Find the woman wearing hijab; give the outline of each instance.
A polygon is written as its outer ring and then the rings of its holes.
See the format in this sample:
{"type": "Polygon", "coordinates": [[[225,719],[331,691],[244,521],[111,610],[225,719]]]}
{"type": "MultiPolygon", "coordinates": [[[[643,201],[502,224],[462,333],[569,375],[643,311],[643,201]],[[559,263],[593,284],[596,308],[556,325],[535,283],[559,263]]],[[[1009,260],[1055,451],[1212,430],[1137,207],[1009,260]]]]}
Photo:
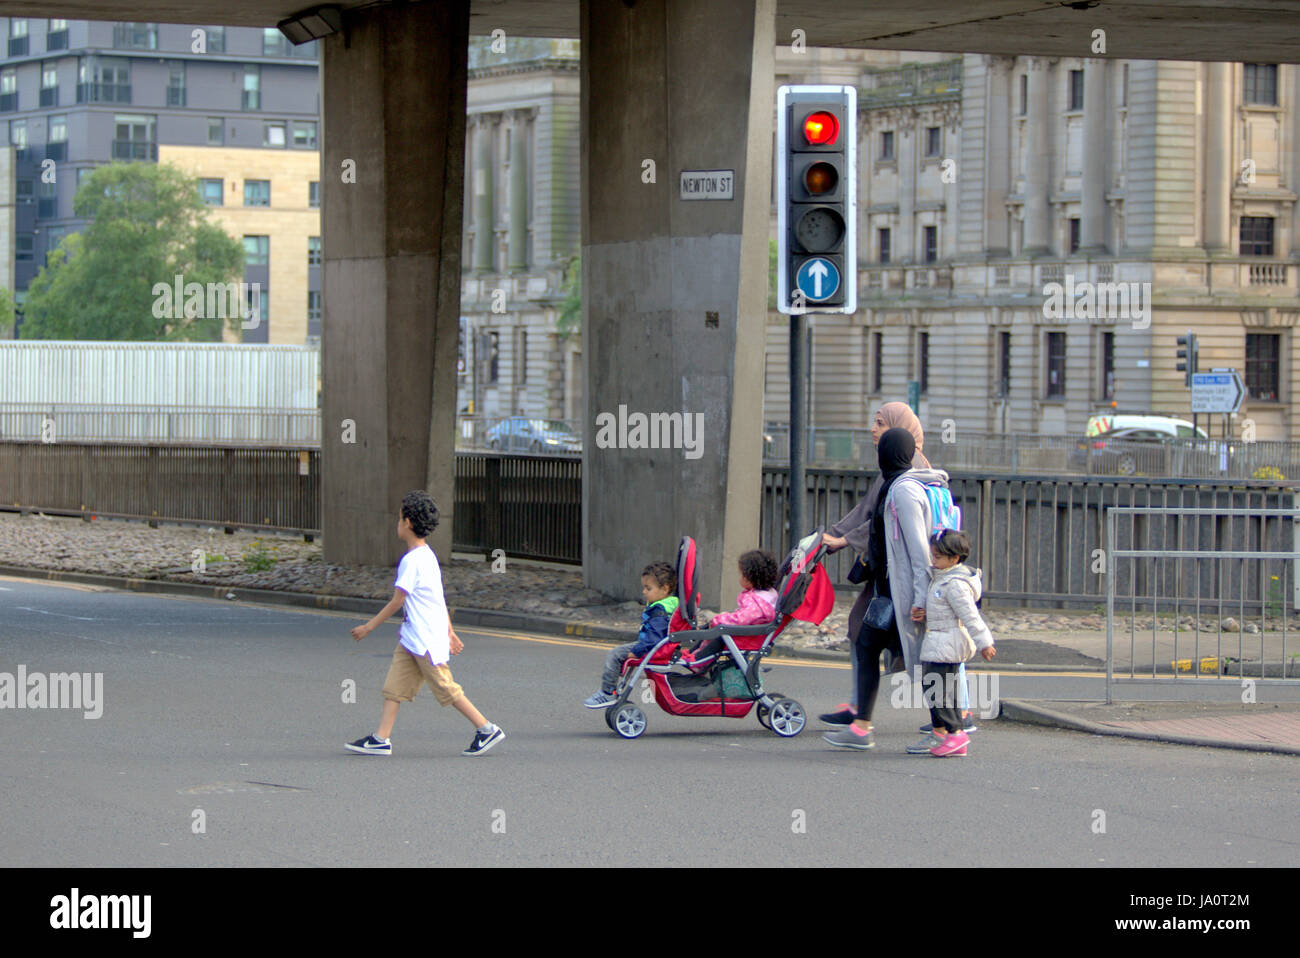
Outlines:
{"type": "MultiPolygon", "coordinates": [[[[858,660],[856,698],[857,706],[852,721],[839,731],[827,734],[823,737],[831,745],[861,749],[874,748],[871,718],[880,681],[880,654],[887,649],[896,655],[902,655],[909,670],[916,660],[916,650],[910,650],[912,636],[905,634],[908,625],[912,599],[910,589],[900,589],[896,598],[891,587],[903,584],[902,577],[910,584],[914,569],[897,570],[896,549],[886,541],[886,506],[897,480],[904,475],[924,475],[938,471],[913,469],[912,464],[916,449],[915,439],[906,428],[891,428],[882,434],[877,448],[880,471],[880,487],[873,506],[868,539],[868,582],[873,596],[894,599],[895,614],[888,630],[881,630],[863,622],[854,640],[858,660]]],[[[925,550],[925,575],[929,570],[928,535],[923,532],[918,546],[925,550]]],[[[908,521],[909,537],[914,524],[908,521]]],[[[909,549],[917,544],[908,542],[909,549]]]]}
{"type": "MultiPolygon", "coordinates": [[[[865,497],[824,535],[823,540],[831,553],[849,547],[865,558],[870,554],[871,527],[877,501],[881,499],[883,476],[878,475],[872,482],[865,497]]],[[[860,666],[856,641],[866,608],[874,594],[874,582],[868,577],[848,616],[848,637],[852,670],[851,699],[832,712],[820,716],[820,720],[833,727],[843,727],[852,722],[857,712],[858,674],[860,666]]],[[[915,453],[910,464],[916,468],[930,468],[930,463],[922,452],[924,436],[920,421],[906,403],[890,402],[882,405],[875,414],[871,434],[873,443],[878,445],[884,433],[893,427],[907,430],[915,440],[915,453]]]]}

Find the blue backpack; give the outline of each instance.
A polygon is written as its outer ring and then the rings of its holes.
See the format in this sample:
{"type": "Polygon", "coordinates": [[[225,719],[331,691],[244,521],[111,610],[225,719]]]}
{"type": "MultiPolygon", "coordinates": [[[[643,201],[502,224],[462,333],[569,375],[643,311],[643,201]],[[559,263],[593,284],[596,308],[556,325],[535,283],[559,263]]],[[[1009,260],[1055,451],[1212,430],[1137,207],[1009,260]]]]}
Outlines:
{"type": "MultiPolygon", "coordinates": [[[[927,498],[931,520],[929,533],[931,537],[943,530],[962,530],[962,511],[953,501],[950,490],[944,485],[923,483],[918,479],[910,477],[899,478],[899,481],[911,481],[921,486],[927,498]]],[[[891,509],[897,522],[896,508],[891,501],[891,509]]]]}

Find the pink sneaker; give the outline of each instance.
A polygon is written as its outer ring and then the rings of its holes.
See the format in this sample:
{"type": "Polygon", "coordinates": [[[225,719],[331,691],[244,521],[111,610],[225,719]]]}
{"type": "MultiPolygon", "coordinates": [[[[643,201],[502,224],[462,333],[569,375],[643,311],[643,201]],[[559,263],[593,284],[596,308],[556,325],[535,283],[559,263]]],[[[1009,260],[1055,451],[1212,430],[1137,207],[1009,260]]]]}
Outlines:
{"type": "Polygon", "coordinates": [[[949,733],[941,743],[930,749],[930,755],[937,757],[947,757],[952,756],[965,757],[967,753],[967,745],[970,737],[964,732],[949,733]]]}

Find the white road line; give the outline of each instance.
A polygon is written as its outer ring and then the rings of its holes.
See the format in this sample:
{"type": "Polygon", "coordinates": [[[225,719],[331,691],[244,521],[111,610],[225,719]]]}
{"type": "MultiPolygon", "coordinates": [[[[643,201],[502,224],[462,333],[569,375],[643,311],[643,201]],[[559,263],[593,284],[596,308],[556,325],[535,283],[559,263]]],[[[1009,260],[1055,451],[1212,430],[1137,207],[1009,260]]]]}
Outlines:
{"type": "Polygon", "coordinates": [[[84,621],[101,621],[94,617],[86,617],[78,616],[38,609],[30,607],[14,607],[18,610],[25,611],[84,621]]]}

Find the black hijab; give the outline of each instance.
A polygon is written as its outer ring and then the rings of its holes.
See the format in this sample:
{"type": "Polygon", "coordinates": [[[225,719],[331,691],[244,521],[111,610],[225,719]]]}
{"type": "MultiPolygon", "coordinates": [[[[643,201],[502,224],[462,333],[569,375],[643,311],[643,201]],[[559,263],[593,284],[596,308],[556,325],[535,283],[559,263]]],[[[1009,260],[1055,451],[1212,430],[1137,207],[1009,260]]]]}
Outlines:
{"type": "Polygon", "coordinates": [[[906,428],[892,428],[883,433],[877,448],[882,482],[872,506],[871,529],[869,539],[869,564],[878,582],[885,577],[886,557],[884,527],[884,504],[890,488],[896,479],[911,468],[916,449],[915,438],[906,428]]]}

